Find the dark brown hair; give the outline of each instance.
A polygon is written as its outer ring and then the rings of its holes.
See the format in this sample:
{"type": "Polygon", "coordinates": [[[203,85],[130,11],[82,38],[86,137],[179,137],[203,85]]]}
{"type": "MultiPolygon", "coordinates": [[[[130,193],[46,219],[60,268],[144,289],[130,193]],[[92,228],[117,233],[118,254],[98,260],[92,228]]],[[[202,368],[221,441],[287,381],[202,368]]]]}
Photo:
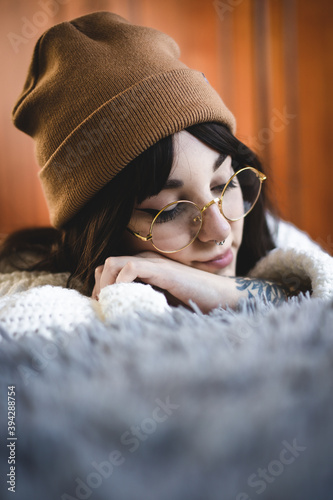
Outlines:
{"type": "MultiPolygon", "coordinates": [[[[96,267],[104,263],[107,257],[121,255],[123,251],[120,245],[121,236],[130,219],[135,203],[139,203],[149,196],[157,194],[163,187],[170,173],[173,161],[173,144],[172,135],[163,139],[148,149],[128,165],[108,184],[101,190],[60,231],[53,228],[37,228],[18,231],[8,236],[0,247],[0,259],[4,259],[16,269],[29,271],[40,270],[52,272],[70,272],[67,287],[75,287],[76,279],[81,282],[83,292],[90,296],[94,283],[94,272],[96,267]],[[33,265],[26,257],[30,252],[35,256],[33,265]]],[[[254,209],[244,220],[243,240],[238,253],[236,271],[237,275],[246,275],[259,259],[274,247],[267,225],[265,215],[267,204],[264,185],[263,190],[254,209]]],[[[185,129],[198,139],[218,152],[232,157],[232,164],[235,171],[246,165],[252,166],[263,172],[263,168],[254,153],[231,134],[227,127],[216,123],[203,123],[185,129]]]]}

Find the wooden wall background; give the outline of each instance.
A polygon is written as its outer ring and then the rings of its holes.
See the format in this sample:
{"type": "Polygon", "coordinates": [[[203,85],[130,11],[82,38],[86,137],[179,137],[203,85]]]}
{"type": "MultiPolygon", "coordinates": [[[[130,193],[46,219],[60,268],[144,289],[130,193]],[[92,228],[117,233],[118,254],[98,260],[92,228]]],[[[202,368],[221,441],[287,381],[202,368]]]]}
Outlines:
{"type": "Polygon", "coordinates": [[[1,0],[0,35],[1,76],[0,81],[0,233],[4,234],[21,227],[49,224],[46,206],[37,175],[38,167],[34,158],[33,141],[15,129],[11,122],[11,109],[22,88],[34,44],[43,31],[54,24],[98,10],[114,11],[135,23],[152,26],[173,36],[181,47],[182,59],[188,65],[203,72],[236,116],[238,125],[237,136],[256,150],[269,168],[271,193],[278,205],[281,215],[305,230],[328,250],[333,251],[332,199],[333,189],[332,149],[333,85],[333,1],[327,0],[93,0],[1,0]]]}

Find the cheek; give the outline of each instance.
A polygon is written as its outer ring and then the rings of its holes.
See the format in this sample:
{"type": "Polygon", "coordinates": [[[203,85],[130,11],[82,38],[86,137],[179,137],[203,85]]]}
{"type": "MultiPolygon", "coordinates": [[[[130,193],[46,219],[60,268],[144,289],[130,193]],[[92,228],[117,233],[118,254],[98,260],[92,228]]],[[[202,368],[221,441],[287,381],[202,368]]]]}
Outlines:
{"type": "Polygon", "coordinates": [[[123,255],[134,255],[140,252],[147,251],[151,251],[153,248],[151,243],[142,241],[134,236],[130,232],[125,230],[122,235],[121,240],[121,244],[120,248],[123,255]]]}
{"type": "Polygon", "coordinates": [[[231,229],[233,241],[233,245],[238,249],[241,244],[243,236],[244,220],[245,219],[240,220],[232,223],[231,225],[231,229]]]}

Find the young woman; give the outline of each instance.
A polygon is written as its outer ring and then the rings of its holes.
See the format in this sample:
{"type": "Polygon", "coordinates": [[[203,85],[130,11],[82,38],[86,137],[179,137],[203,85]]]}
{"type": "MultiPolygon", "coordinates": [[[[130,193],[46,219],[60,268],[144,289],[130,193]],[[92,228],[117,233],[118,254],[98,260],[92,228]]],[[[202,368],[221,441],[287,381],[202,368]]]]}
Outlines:
{"type": "MultiPolygon", "coordinates": [[[[103,287],[114,283],[131,282],[137,279],[157,287],[186,304],[190,298],[206,311],[221,304],[236,305],[241,297],[250,297],[259,293],[275,302],[285,298],[282,287],[272,283],[251,279],[237,279],[237,269],[246,274],[254,264],[272,245],[263,213],[264,208],[263,195],[257,205],[265,175],[254,167],[260,166],[248,150],[247,164],[237,153],[237,141],[220,125],[208,123],[191,127],[163,140],[140,158],[145,166],[157,165],[164,175],[148,194],[131,196],[132,200],[130,218],[125,220],[125,225],[117,236],[119,240],[119,251],[107,251],[108,258],[95,270],[95,284],[92,296],[96,298],[103,287]],[[227,144],[223,144],[222,136],[227,144]]],[[[149,171],[149,176],[157,179],[158,173],[149,171]]],[[[141,167],[137,177],[143,176],[141,167]]],[[[140,184],[139,178],[135,186],[140,184]]]]}
{"type": "Polygon", "coordinates": [[[218,306],[236,306],[241,298],[259,297],[277,303],[286,300],[288,279],[274,281],[247,277],[248,273],[275,247],[266,222],[265,174],[255,154],[234,137],[235,123],[232,115],[201,73],[190,69],[180,62],[178,46],[168,36],[153,29],[133,25],[117,15],[105,12],[98,12],[51,28],[38,41],[25,85],[13,111],[15,125],[35,139],[41,179],[54,228],[26,230],[10,235],[3,244],[0,256],[15,269],[69,273],[66,285],[98,300],[101,290],[110,285],[137,281],[151,285],[164,293],[171,304],[186,304],[192,299],[205,313],[218,306]]]}

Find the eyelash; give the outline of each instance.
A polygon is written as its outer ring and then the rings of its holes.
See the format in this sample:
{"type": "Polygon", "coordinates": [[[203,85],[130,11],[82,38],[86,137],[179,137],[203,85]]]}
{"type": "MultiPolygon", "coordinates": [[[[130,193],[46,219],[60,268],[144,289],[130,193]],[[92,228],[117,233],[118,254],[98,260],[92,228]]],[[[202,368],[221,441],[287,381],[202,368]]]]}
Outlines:
{"type": "Polygon", "coordinates": [[[160,215],[158,219],[158,221],[162,223],[171,221],[172,220],[182,211],[179,207],[179,205],[176,205],[172,210],[164,211],[160,215]]]}
{"type": "MultiPolygon", "coordinates": [[[[163,212],[162,217],[164,218],[163,222],[166,222],[173,219],[175,217],[177,210],[178,205],[174,209],[167,211],[163,212]]],[[[148,209],[140,209],[145,213],[150,214],[153,218],[157,215],[160,210],[150,209],[146,208],[148,209]]],[[[223,184],[221,185],[216,186],[211,190],[213,191],[217,191],[221,194],[227,184],[223,184]]],[[[236,182],[234,180],[229,183],[228,189],[229,188],[234,188],[238,187],[236,182]]]]}
{"type": "MultiPolygon", "coordinates": [[[[166,211],[163,212],[159,218],[160,222],[167,222],[174,219],[175,216],[178,215],[180,208],[179,210],[179,205],[176,205],[174,209],[166,211]]],[[[160,210],[149,209],[145,209],[141,211],[143,211],[148,214],[152,215],[153,218],[158,214],[160,210]]]]}
{"type": "MultiPolygon", "coordinates": [[[[227,184],[221,184],[223,185],[219,185],[213,188],[212,191],[218,191],[222,193],[222,192],[227,184]]],[[[238,187],[238,186],[234,179],[229,183],[228,188],[234,188],[238,187]]]]}

